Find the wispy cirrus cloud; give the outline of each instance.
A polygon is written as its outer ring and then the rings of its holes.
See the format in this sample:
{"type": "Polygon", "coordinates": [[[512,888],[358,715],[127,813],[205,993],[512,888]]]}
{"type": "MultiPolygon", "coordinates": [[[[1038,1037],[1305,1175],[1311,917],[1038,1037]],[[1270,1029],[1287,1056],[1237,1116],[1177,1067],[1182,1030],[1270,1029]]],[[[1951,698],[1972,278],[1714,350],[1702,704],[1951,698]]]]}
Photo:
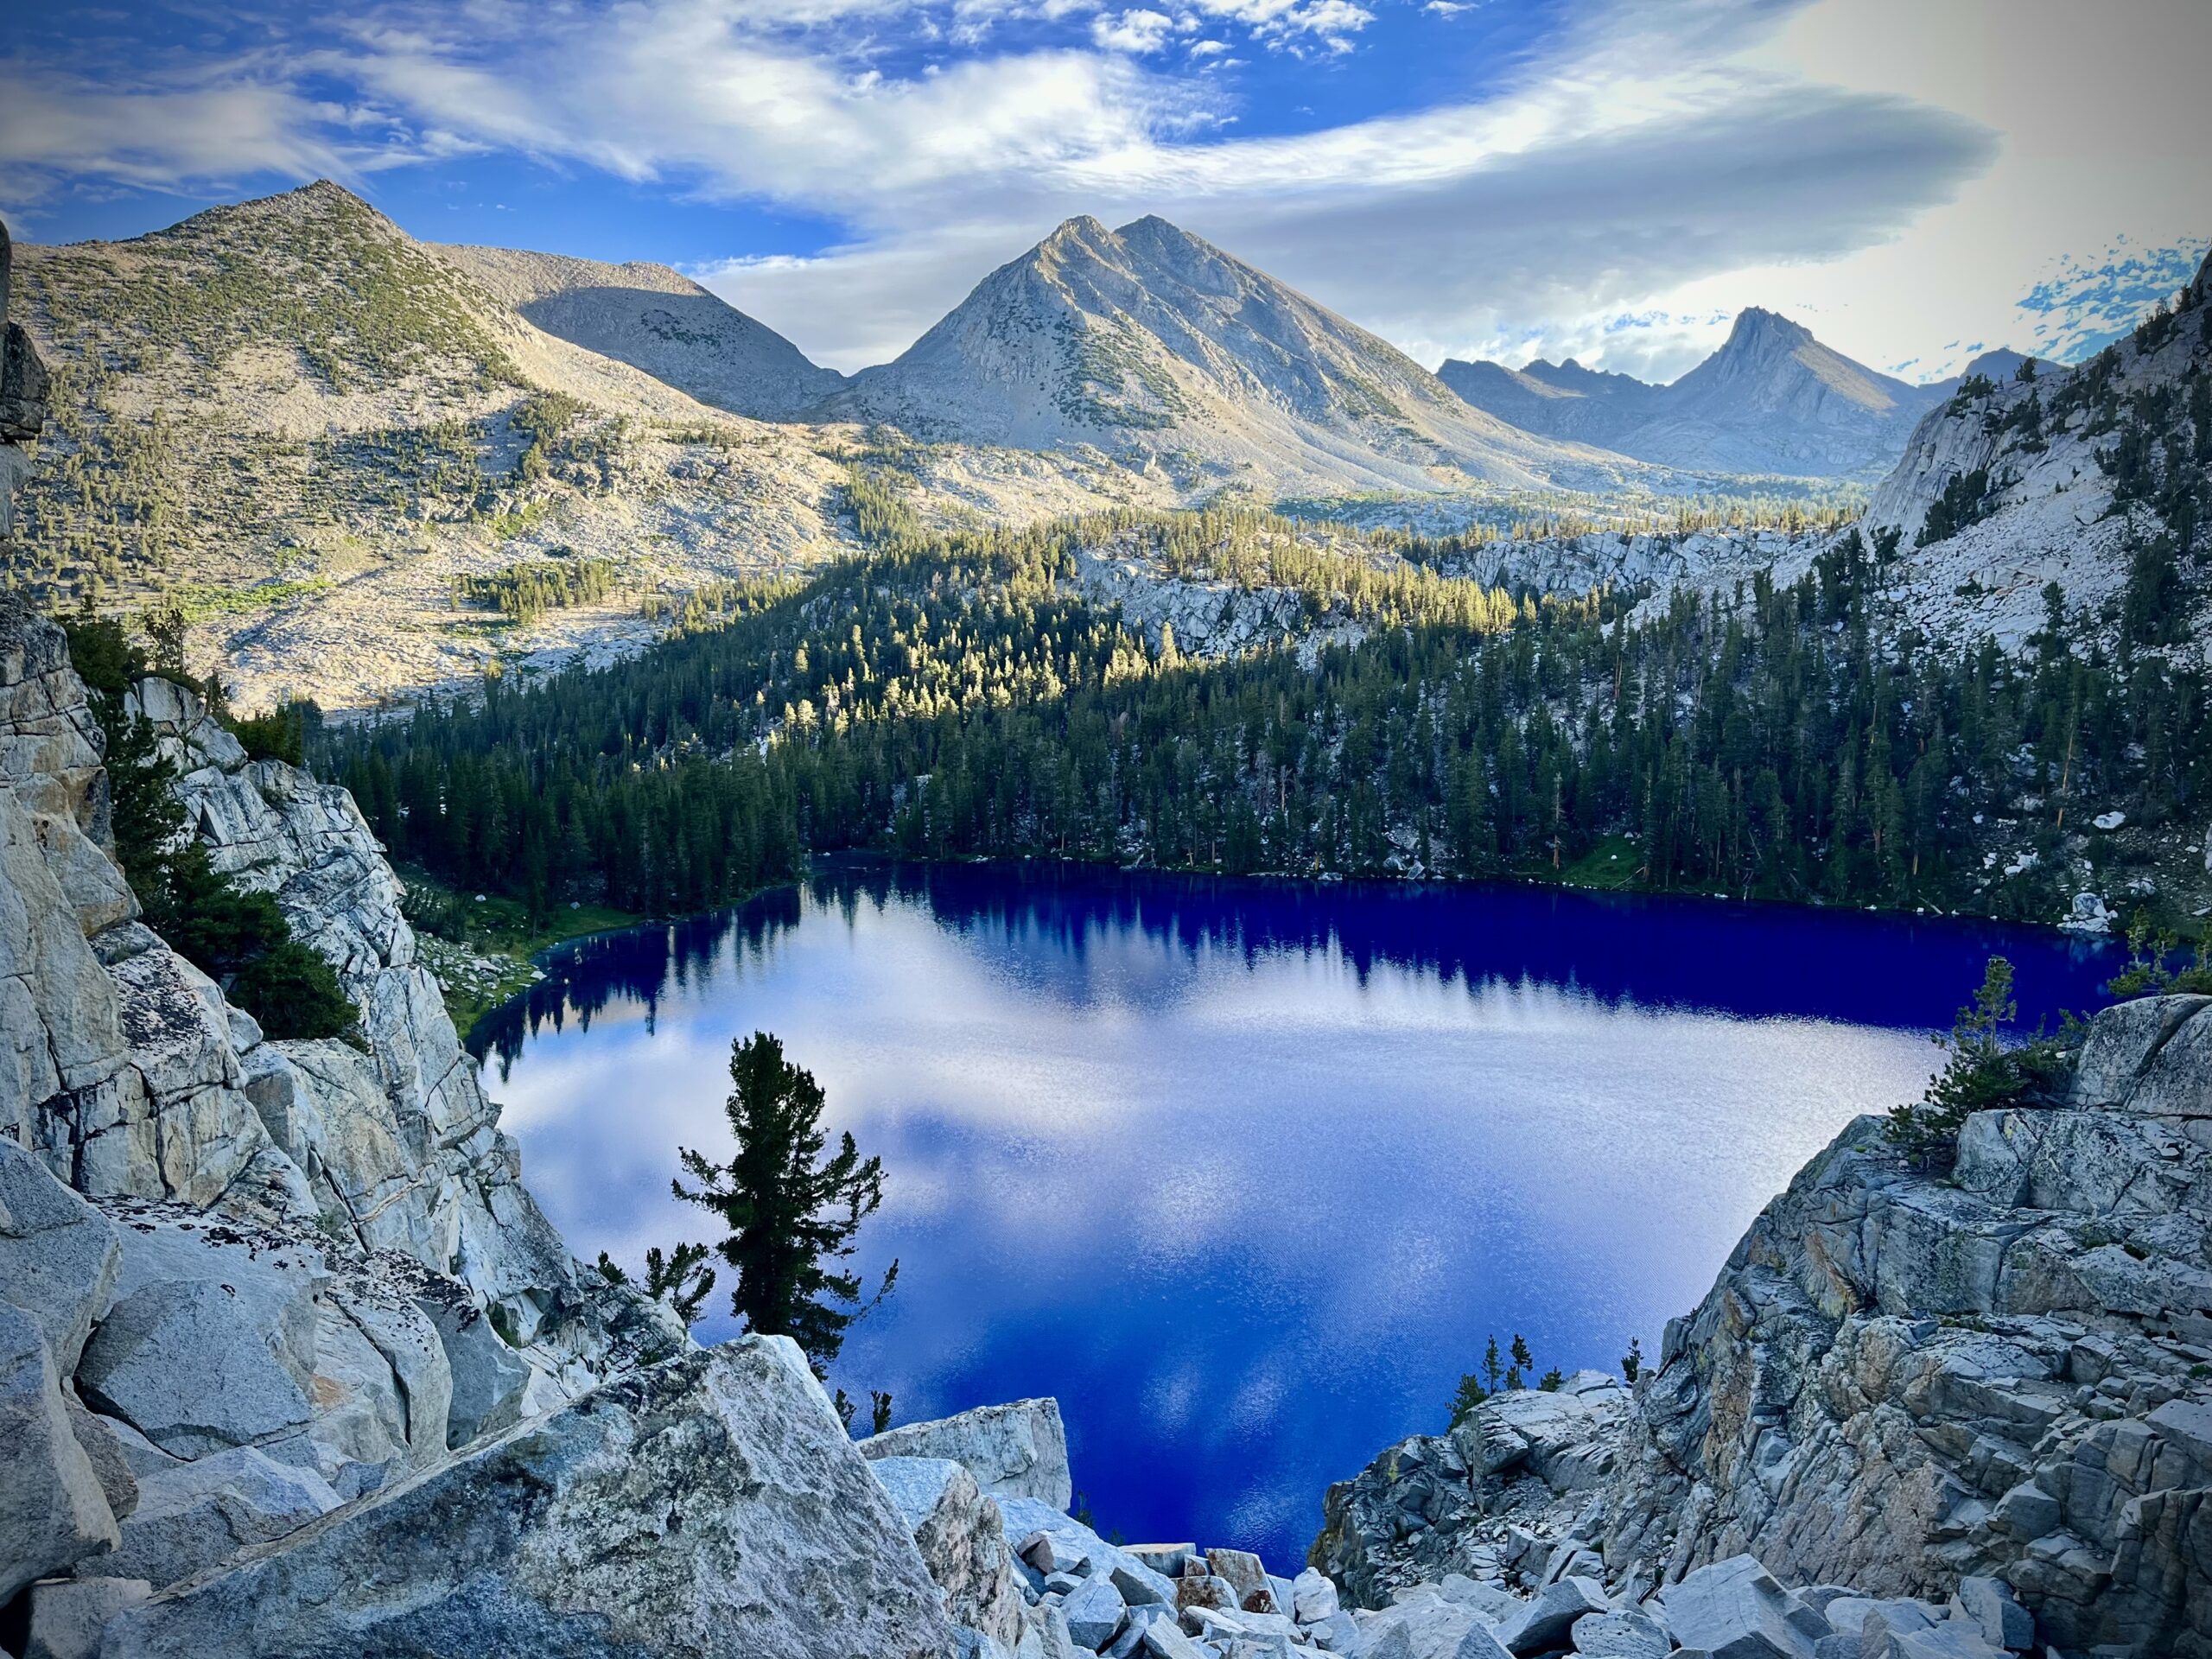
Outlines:
{"type": "Polygon", "coordinates": [[[90,179],[112,185],[168,185],[183,178],[213,179],[337,171],[374,165],[381,147],[362,144],[354,135],[355,111],[304,95],[289,79],[249,63],[219,63],[175,74],[137,77],[126,81],[95,80],[54,67],[35,72],[0,60],[0,195],[22,202],[41,200],[63,178],[90,179]]]}
{"type": "Polygon", "coordinates": [[[695,271],[821,359],[849,369],[896,353],[987,271],[1078,211],[1114,220],[1157,212],[1206,235],[1422,356],[1566,354],[1662,378],[1688,365],[1744,302],[1792,307],[1857,355],[1941,369],[1945,340],[2003,334],[2018,296],[2067,243],[2102,248],[2120,232],[2157,244],[2159,196],[2188,193],[2187,98],[2167,87],[2212,29],[2192,0],[2141,0],[2172,48],[2139,62],[2101,35],[2069,42],[2069,80],[2091,101],[2018,99],[2017,58],[2063,22],[2060,0],[1962,0],[1935,19],[1905,0],[1574,0],[1458,90],[1403,106],[1370,53],[1407,50],[1405,29],[1458,29],[1491,7],[1437,0],[583,0],[549,8],[513,0],[368,0],[346,12],[283,13],[277,46],[211,51],[186,35],[92,63],[52,40],[0,60],[0,199],[30,204],[67,188],[199,187],[332,175],[355,182],[468,156],[506,157],[696,202],[770,205],[832,227],[804,252],[690,261],[695,271]],[[2080,153],[2108,168],[2103,187],[2069,192],[2060,214],[2021,180],[2080,153]],[[1244,62],[1271,65],[1277,101],[1308,86],[1334,99],[1319,116],[1256,109],[1236,75],[1244,62]],[[1985,59],[2007,67],[1990,90],[1958,68],[1985,59]]]}
{"type": "MultiPolygon", "coordinates": [[[[920,73],[887,74],[858,54],[842,57],[731,29],[720,6],[678,0],[565,39],[558,28],[516,44],[529,63],[487,63],[448,39],[407,30],[362,30],[341,61],[378,101],[407,111],[415,121],[536,156],[585,163],[631,181],[658,181],[711,195],[766,198],[869,216],[898,197],[1021,168],[1053,169],[1204,119],[1201,106],[1173,86],[1155,83],[1116,56],[1062,48],[970,59],[920,73]],[[588,75],[562,70],[571,54],[590,63],[588,75]]],[[[342,59],[333,54],[316,65],[335,72],[342,59]]]]}
{"type": "MultiPolygon", "coordinates": [[[[734,300],[846,368],[893,354],[988,269],[1077,210],[1114,219],[1157,211],[1260,264],[1428,360],[1526,338],[1529,318],[1573,317],[1578,324],[1633,306],[1663,287],[1749,263],[1829,259],[1885,238],[1946,196],[1996,153],[1995,133],[1946,111],[1896,98],[1843,92],[1675,50],[1677,32],[1711,51],[1717,7],[1689,6],[1684,30],[1649,12],[1647,29],[1623,29],[1615,13],[1487,100],[1251,140],[1207,131],[1166,138],[1147,131],[995,181],[957,213],[931,200],[873,203],[865,234],[810,259],[727,264],[704,274],[734,300]],[[852,321],[844,339],[823,340],[823,310],[852,321]],[[877,287],[892,302],[867,303],[877,287]]],[[[1712,343],[1700,327],[1613,345],[1612,356],[1644,372],[1674,372],[1712,343]]]]}

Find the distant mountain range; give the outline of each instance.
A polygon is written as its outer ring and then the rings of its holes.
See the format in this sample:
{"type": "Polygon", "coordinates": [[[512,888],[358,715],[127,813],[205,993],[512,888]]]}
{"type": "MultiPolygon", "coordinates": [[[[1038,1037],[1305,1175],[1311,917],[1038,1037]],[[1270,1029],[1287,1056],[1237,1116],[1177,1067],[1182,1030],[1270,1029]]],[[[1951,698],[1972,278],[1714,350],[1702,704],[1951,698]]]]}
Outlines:
{"type": "MultiPolygon", "coordinates": [[[[54,404],[10,559],[34,581],[130,606],[160,594],[188,606],[250,703],[289,689],[349,708],[408,686],[474,682],[487,662],[548,663],[576,646],[651,637],[654,608],[732,575],[802,567],[856,545],[849,466],[858,458],[932,527],[1027,523],[1076,512],[1294,499],[1377,522],[1459,529],[1471,515],[1669,518],[1672,493],[1761,493],[1726,473],[1875,478],[1961,385],[1913,387],[1852,362],[1770,312],[1746,311],[1719,353],[1669,387],[1564,365],[1447,364],[1440,378],[1376,336],[1164,219],[1073,219],[995,272],[898,359],[847,377],[810,362],[794,344],[668,267],[418,242],[345,189],[327,183],[219,208],[131,241],[16,249],[17,309],[56,372],[54,404]],[[622,574],[615,595],[509,627],[460,600],[460,580],[549,558],[605,560],[622,574]],[[874,426],[895,426],[918,443],[883,443],[874,426]]],[[[1961,426],[1910,466],[1918,498],[1948,487],[1947,465],[1971,435],[1961,426]]],[[[1973,365],[2017,398],[2014,353],[1973,365]]]]}
{"type": "Polygon", "coordinates": [[[1109,454],[1191,470],[1193,479],[1273,489],[1599,488],[1630,481],[1645,469],[1556,435],[1535,435],[1468,404],[1395,347],[1166,219],[1149,216],[1115,230],[1080,216],[994,273],[893,363],[863,371],[817,412],[832,417],[893,423],[916,435],[1039,449],[1090,445],[1109,454]]]}
{"type": "MultiPolygon", "coordinates": [[[[1468,403],[1525,430],[1592,445],[1660,466],[1703,471],[1876,479],[1901,455],[1918,420],[1955,391],[1960,379],[1918,386],[1878,372],[1822,344],[1802,324],[1753,307],[1739,314],[1725,345],[1699,365],[1670,385],[1652,385],[1624,374],[1590,371],[1572,359],[1557,365],[1539,359],[1517,371],[1488,361],[1446,360],[1438,377],[1468,403]]],[[[1996,352],[1976,359],[1967,372],[2008,377],[2022,359],[2015,353],[1996,352]]]]}

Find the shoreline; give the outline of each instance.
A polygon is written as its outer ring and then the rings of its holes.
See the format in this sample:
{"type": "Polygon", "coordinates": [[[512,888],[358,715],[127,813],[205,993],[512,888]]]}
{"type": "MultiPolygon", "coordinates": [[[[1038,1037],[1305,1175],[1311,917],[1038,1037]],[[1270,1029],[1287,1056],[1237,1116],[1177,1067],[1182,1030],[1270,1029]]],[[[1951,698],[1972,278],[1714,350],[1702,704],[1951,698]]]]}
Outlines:
{"type": "MultiPolygon", "coordinates": [[[[2072,1012],[2084,1018],[2112,999],[2105,983],[2126,969],[2126,945],[2118,938],[1979,913],[1824,905],[1641,888],[1609,887],[1509,876],[1473,879],[1376,876],[1319,877],[1258,872],[1241,874],[1055,857],[918,859],[868,849],[819,855],[791,880],[765,884],[725,904],[682,914],[613,920],[537,938],[524,963],[505,995],[473,1007],[466,1025],[455,1019],[465,1048],[488,1058],[498,1039],[486,1023],[519,1007],[573,963],[556,959],[592,941],[680,928],[720,918],[732,918],[771,893],[804,892],[815,880],[843,874],[993,873],[1010,883],[1033,881],[1185,883],[1213,890],[1224,903],[1288,894],[1304,901],[1467,903],[1488,899],[1525,903],[1589,900],[1602,909],[1624,906],[1646,911],[1655,924],[1666,915],[1731,918],[1753,941],[1802,918],[1818,917],[1833,926],[1885,929],[1927,925],[1947,931],[1988,934],[1986,955],[2057,947],[2077,962],[2093,961],[2098,971],[2096,998],[2072,1012]]],[[[1710,948],[1732,949],[1725,938],[1710,948]]]]}
{"type": "Polygon", "coordinates": [[[788,880],[766,883],[722,904],[696,911],[640,915],[586,904],[584,910],[625,918],[573,930],[539,933],[518,958],[542,969],[549,952],[604,934],[678,923],[741,908],[767,893],[801,885],[816,874],[818,863],[963,868],[1056,868],[1076,872],[1338,889],[1362,888],[1480,892],[1486,889],[1565,892],[1590,897],[1733,907],[1764,911],[1965,923],[2022,930],[2093,948],[2124,949],[2124,934],[2072,929],[2062,924],[1968,909],[1847,904],[1641,885],[1557,879],[1520,871],[1474,876],[1260,870],[1235,873],[1195,866],[1117,862],[1066,855],[934,855],[856,847],[812,855],[807,868],[788,880]]]}

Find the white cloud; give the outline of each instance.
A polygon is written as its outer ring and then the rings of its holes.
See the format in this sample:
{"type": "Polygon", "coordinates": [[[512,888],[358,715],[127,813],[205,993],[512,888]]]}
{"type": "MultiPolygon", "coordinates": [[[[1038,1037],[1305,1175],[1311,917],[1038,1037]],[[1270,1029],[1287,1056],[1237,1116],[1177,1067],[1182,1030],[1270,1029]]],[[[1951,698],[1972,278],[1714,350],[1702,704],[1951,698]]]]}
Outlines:
{"type": "Polygon", "coordinates": [[[985,274],[1072,213],[1164,213],[1422,355],[1564,355],[1664,378],[1710,348],[1736,308],[1757,302],[1801,315],[1840,347],[1881,366],[1911,358],[1940,373],[1949,342],[2005,337],[2019,297],[2068,251],[2171,244],[2212,226],[2201,166],[2206,117],[2188,78],[2212,47],[2212,16],[2197,0],[2140,0],[2126,29],[2081,29],[2062,0],[1819,0],[1782,10],[1749,0],[1579,0],[1542,54],[1503,64],[1465,99],[1286,135],[1236,138],[1233,44],[1324,56],[1356,46],[1376,14],[1353,0],[1160,0],[1135,6],[1070,0],[632,0],[599,9],[474,0],[457,9],[401,0],[356,23],[341,48],[92,82],[0,64],[0,192],[27,200],[60,178],[145,183],[367,171],[428,156],[503,149],[707,199],[773,202],[840,223],[842,240],[810,258],[725,261],[706,273],[716,288],[826,362],[849,368],[895,353],[985,274]],[[339,105],[307,95],[305,86],[351,89],[339,105]],[[2066,41],[2063,86],[2049,69],[2054,40],[2066,41]]]}
{"type": "Polygon", "coordinates": [[[1013,170],[1050,170],[1185,127],[1205,113],[1179,86],[1145,76],[1119,55],[1064,49],[964,59],[899,76],[734,27],[730,7],[714,0],[664,0],[581,23],[546,22],[496,66],[464,60],[450,44],[410,33],[365,34],[348,57],[352,72],[385,99],[447,128],[539,156],[581,161],[627,179],[664,181],[715,196],[765,198],[876,222],[888,204],[934,202],[947,188],[957,196],[1013,170]]]}
{"type": "Polygon", "coordinates": [[[65,177],[91,177],[111,184],[167,187],[182,179],[250,176],[270,172],[303,174],[350,169],[375,160],[376,151],[345,137],[324,137],[329,128],[353,126],[360,113],[318,104],[283,84],[257,79],[247,66],[225,66],[192,79],[143,79],[119,85],[92,82],[46,67],[32,72],[0,61],[0,188],[19,202],[35,201],[65,177]]]}
{"type": "Polygon", "coordinates": [[[1198,10],[1209,16],[1241,24],[1262,41],[1281,42],[1310,37],[1338,50],[1348,48],[1351,38],[1375,20],[1373,13],[1350,0],[1194,0],[1198,10]]]}
{"type": "Polygon", "coordinates": [[[1092,21],[1093,41],[1103,49],[1141,54],[1157,52],[1166,45],[1175,27],[1174,21],[1163,13],[1135,8],[1110,16],[1103,13],[1092,21]]]}

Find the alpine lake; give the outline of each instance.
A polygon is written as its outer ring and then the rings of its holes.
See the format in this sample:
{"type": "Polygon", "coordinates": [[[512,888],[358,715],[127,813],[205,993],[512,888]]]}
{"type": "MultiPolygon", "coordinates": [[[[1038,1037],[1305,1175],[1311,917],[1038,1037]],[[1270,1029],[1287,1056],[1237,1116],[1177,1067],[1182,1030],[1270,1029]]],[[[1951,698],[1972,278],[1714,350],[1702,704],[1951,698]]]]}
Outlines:
{"type": "MultiPolygon", "coordinates": [[[[480,1022],[472,1039],[534,1192],[575,1250],[638,1268],[648,1246],[712,1238],[713,1217],[671,1196],[679,1146],[726,1159],[731,1040],[767,1030],[826,1087],[830,1123],[885,1164],[884,1199],[852,1260],[873,1281],[897,1258],[895,1291],[853,1329],[830,1378],[860,1402],[889,1390],[899,1422],[1039,1394],[1060,1399],[1080,1497],[1102,1534],[1257,1548],[1274,1571],[1294,1572],[1319,1525],[1322,1492],[1405,1434],[1442,1431],[1459,1375],[1477,1367],[1488,1337],[1524,1337],[1538,1369],[1618,1368],[1633,1338],[1655,1364],[1666,1320],[1692,1309],[1762,1204],[1855,1116],[1915,1098],[1942,1058],[1934,1045],[1995,954],[2013,963],[2022,1026],[2099,1006],[2119,952],[2056,932],[1944,918],[1498,886],[1222,880],[1051,865],[908,865],[838,861],[736,909],[570,943],[544,958],[550,977],[480,1022]]],[[[723,1287],[696,1333],[709,1343],[734,1332],[723,1287]]]]}

